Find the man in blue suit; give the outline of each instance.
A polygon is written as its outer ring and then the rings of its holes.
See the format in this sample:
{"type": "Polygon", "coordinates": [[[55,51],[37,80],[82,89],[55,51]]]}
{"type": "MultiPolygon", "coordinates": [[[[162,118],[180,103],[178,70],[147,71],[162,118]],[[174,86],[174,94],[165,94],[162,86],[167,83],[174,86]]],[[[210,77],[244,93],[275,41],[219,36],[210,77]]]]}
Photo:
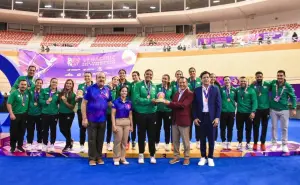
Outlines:
{"type": "Polygon", "coordinates": [[[193,114],[194,120],[195,125],[200,126],[200,143],[201,158],[198,164],[200,166],[207,164],[212,167],[215,165],[213,159],[214,146],[215,130],[218,126],[221,113],[221,98],[220,93],[218,87],[214,86],[215,85],[210,85],[210,73],[206,71],[203,71],[200,76],[203,85],[199,87],[194,90],[193,110],[193,114]],[[209,145],[209,152],[207,157],[206,150],[206,138],[208,139],[209,145]]]}

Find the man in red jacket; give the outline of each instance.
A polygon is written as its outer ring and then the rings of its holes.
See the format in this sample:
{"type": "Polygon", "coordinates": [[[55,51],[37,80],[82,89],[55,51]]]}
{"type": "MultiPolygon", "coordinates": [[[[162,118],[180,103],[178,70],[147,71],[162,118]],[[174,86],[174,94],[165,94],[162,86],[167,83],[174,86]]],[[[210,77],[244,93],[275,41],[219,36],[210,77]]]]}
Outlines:
{"type": "Polygon", "coordinates": [[[182,77],[180,77],[179,82],[179,89],[173,97],[172,103],[166,100],[164,103],[173,110],[172,119],[172,134],[174,149],[174,157],[171,161],[170,159],[170,164],[174,164],[180,161],[180,137],[182,137],[184,148],[184,160],[183,165],[189,165],[190,161],[189,162],[190,146],[189,136],[190,132],[190,126],[192,121],[191,118],[191,105],[193,101],[193,94],[188,88],[188,83],[186,78],[182,77]]]}

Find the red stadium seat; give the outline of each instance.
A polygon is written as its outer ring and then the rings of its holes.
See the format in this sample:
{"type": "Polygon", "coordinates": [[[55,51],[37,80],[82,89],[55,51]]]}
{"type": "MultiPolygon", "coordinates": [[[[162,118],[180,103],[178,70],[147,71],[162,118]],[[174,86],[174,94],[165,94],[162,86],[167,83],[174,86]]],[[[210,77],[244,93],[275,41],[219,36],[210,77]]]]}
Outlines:
{"type": "Polygon", "coordinates": [[[95,40],[91,47],[124,47],[128,46],[128,45],[135,37],[135,35],[133,34],[101,34],[103,35],[98,35],[95,40]]]}
{"type": "Polygon", "coordinates": [[[4,44],[21,45],[27,45],[27,44],[33,36],[33,34],[32,32],[28,32],[10,31],[0,31],[0,44],[4,44]]]}
{"type": "Polygon", "coordinates": [[[183,34],[169,33],[160,33],[158,34],[148,34],[141,45],[142,46],[149,46],[150,39],[151,40],[155,42],[156,42],[155,46],[164,46],[166,45],[175,46],[183,39],[185,35],[182,33],[183,34]]]}
{"type": "Polygon", "coordinates": [[[85,36],[82,34],[49,34],[45,36],[41,44],[42,45],[46,46],[50,46],[55,44],[57,46],[63,46],[65,44],[69,45],[67,46],[77,47],[84,38],[85,36]]]}

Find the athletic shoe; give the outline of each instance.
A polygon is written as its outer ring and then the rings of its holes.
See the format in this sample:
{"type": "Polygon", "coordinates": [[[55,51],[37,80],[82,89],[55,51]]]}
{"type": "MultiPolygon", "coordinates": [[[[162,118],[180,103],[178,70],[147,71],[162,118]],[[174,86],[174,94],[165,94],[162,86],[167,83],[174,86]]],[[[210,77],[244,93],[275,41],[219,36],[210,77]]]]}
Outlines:
{"type": "Polygon", "coordinates": [[[282,145],[282,151],[286,153],[290,152],[289,151],[287,144],[283,144],[285,145],[282,145]]]}
{"type": "Polygon", "coordinates": [[[200,141],[197,141],[196,144],[196,148],[199,149],[200,149],[200,141]]]}
{"type": "Polygon", "coordinates": [[[247,143],[246,145],[246,149],[249,150],[253,149],[252,148],[250,143],[247,143]]]}
{"type": "Polygon", "coordinates": [[[71,150],[73,147],[74,141],[75,140],[71,139],[71,143],[69,147],[71,150]]]}
{"type": "Polygon", "coordinates": [[[116,161],[114,163],[115,166],[119,166],[120,164],[120,162],[116,161]]]}
{"type": "Polygon", "coordinates": [[[22,146],[18,146],[17,149],[21,152],[26,152],[23,148],[22,146]]]}
{"type": "Polygon", "coordinates": [[[104,162],[101,158],[97,160],[97,164],[102,165],[104,165],[104,162]]]}
{"type": "Polygon", "coordinates": [[[280,151],[283,151],[283,145],[279,145],[281,146],[276,150],[280,151]]]}
{"type": "Polygon", "coordinates": [[[84,153],[85,151],[84,145],[81,145],[80,148],[80,153],[84,153]]]}
{"type": "Polygon", "coordinates": [[[170,163],[168,164],[174,164],[180,162],[180,159],[176,158],[174,158],[168,162],[170,163]]]}
{"type": "Polygon", "coordinates": [[[138,163],[140,164],[144,164],[144,154],[139,154],[138,163]]]}
{"type": "Polygon", "coordinates": [[[207,162],[207,159],[203,157],[199,159],[201,160],[198,162],[199,167],[200,166],[204,166],[207,162]]]}
{"type": "Polygon", "coordinates": [[[225,150],[227,149],[227,143],[226,142],[222,142],[222,149],[225,150]]]}
{"type": "Polygon", "coordinates": [[[230,150],[232,149],[231,142],[227,142],[227,149],[230,150]]]}
{"type": "Polygon", "coordinates": [[[184,159],[183,164],[184,165],[186,166],[190,164],[190,160],[188,159],[184,159]]]}
{"type": "Polygon", "coordinates": [[[53,144],[51,144],[49,148],[49,152],[55,152],[55,148],[53,144]]]}
{"type": "Polygon", "coordinates": [[[159,144],[157,143],[156,142],[155,147],[156,151],[159,150],[159,144]]]}
{"type": "Polygon", "coordinates": [[[31,152],[32,149],[33,151],[33,145],[32,144],[28,144],[26,147],[26,150],[31,152]]]}
{"type": "Polygon", "coordinates": [[[92,160],[90,160],[89,163],[90,166],[96,166],[96,161],[92,160]]]}
{"type": "Polygon", "coordinates": [[[256,151],[257,149],[257,144],[254,144],[253,146],[253,150],[256,151]]]}
{"type": "Polygon", "coordinates": [[[208,166],[213,167],[215,166],[214,161],[212,158],[208,158],[207,162],[208,160],[208,166]]]}
{"type": "Polygon", "coordinates": [[[13,153],[15,152],[15,147],[11,147],[10,152],[13,153]]]}
{"type": "Polygon", "coordinates": [[[150,157],[150,163],[152,164],[156,164],[156,160],[155,157],[150,157]]]}
{"type": "Polygon", "coordinates": [[[121,161],[123,160],[119,161],[122,163],[120,164],[126,165],[130,164],[126,159],[125,160],[121,161]]]}
{"type": "Polygon", "coordinates": [[[63,149],[62,152],[66,152],[70,151],[70,146],[66,145],[63,149]]]}
{"type": "Polygon", "coordinates": [[[243,148],[242,143],[239,143],[237,147],[237,150],[242,150],[242,146],[243,148]]]}
{"type": "Polygon", "coordinates": [[[266,148],[265,144],[261,144],[261,145],[260,147],[263,152],[264,150],[265,152],[266,148]]]}
{"type": "Polygon", "coordinates": [[[132,142],[132,150],[135,150],[136,144],[135,142],[132,142]]]}
{"type": "Polygon", "coordinates": [[[272,144],[271,151],[273,152],[277,151],[277,144],[272,144]]]}
{"type": "Polygon", "coordinates": [[[43,143],[42,150],[43,152],[47,152],[48,148],[46,144],[45,146],[43,143]]]}
{"type": "Polygon", "coordinates": [[[170,145],[169,144],[165,144],[165,151],[169,152],[170,150],[170,145]]]}
{"type": "Polygon", "coordinates": [[[43,144],[39,143],[38,142],[37,149],[38,151],[42,151],[43,147],[43,144]]]}
{"type": "Polygon", "coordinates": [[[111,144],[109,143],[107,143],[107,149],[108,151],[112,151],[113,150],[111,144]]]}

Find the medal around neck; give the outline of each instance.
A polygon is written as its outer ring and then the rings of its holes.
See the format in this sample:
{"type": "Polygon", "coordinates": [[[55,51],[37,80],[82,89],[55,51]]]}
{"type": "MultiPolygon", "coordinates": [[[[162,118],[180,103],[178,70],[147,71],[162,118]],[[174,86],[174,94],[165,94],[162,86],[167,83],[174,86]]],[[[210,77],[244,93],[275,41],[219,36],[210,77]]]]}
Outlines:
{"type": "Polygon", "coordinates": [[[157,99],[155,100],[157,103],[161,103],[165,101],[165,93],[161,92],[160,91],[157,95],[157,99]]]}

